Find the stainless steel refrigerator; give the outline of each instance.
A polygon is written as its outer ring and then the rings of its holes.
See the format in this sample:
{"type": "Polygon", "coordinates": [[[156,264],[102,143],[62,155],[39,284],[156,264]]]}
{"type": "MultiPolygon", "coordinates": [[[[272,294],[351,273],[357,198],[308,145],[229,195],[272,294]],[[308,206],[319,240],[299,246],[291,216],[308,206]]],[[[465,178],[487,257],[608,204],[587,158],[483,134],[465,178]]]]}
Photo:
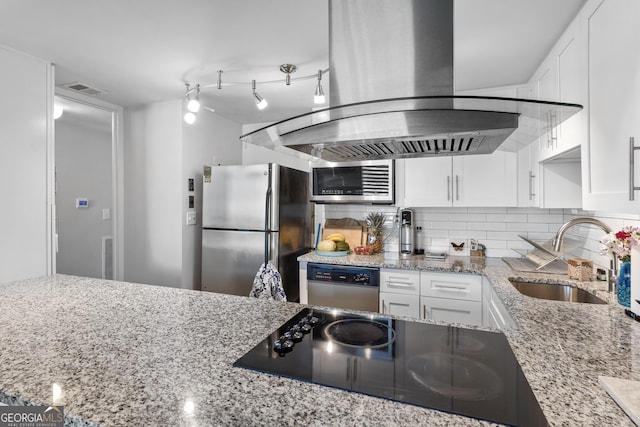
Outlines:
{"type": "Polygon", "coordinates": [[[308,173],[286,167],[273,163],[256,165],[204,167],[203,178],[202,251],[202,290],[230,294],[248,296],[251,290],[254,278],[261,264],[268,258],[279,269],[288,301],[299,301],[298,256],[309,250],[311,237],[310,229],[311,213],[308,190],[308,173]]]}

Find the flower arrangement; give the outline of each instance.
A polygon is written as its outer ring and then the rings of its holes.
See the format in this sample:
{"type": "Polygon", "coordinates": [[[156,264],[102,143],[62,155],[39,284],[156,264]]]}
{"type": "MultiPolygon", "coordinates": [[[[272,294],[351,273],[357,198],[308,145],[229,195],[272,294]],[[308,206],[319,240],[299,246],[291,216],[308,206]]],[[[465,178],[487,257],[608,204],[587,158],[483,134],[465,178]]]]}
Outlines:
{"type": "Polygon", "coordinates": [[[625,226],[620,231],[606,234],[599,240],[604,246],[599,254],[604,255],[612,254],[623,262],[630,262],[630,252],[631,248],[640,244],[640,227],[625,226]]]}

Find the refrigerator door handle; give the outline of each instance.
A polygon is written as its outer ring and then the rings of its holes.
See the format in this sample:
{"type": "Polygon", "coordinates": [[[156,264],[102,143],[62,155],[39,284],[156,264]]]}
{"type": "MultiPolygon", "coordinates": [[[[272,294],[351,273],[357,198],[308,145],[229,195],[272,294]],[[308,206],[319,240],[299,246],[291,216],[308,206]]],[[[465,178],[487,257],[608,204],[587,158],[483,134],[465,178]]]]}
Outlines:
{"type": "Polygon", "coordinates": [[[265,247],[264,254],[265,252],[264,264],[266,268],[269,260],[270,242],[270,228],[271,220],[270,222],[271,203],[272,185],[271,187],[272,175],[272,165],[270,162],[268,165],[268,187],[266,192],[265,211],[265,247]]]}

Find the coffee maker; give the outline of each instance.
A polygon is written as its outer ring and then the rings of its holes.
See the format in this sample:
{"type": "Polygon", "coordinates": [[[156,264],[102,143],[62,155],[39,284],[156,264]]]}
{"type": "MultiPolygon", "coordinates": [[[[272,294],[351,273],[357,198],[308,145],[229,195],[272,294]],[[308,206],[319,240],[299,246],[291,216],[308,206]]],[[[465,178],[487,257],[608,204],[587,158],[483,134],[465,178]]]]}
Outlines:
{"type": "Polygon", "coordinates": [[[400,222],[399,243],[400,253],[402,256],[406,256],[410,255],[414,252],[415,236],[414,217],[414,213],[412,209],[404,208],[400,210],[400,222]]]}

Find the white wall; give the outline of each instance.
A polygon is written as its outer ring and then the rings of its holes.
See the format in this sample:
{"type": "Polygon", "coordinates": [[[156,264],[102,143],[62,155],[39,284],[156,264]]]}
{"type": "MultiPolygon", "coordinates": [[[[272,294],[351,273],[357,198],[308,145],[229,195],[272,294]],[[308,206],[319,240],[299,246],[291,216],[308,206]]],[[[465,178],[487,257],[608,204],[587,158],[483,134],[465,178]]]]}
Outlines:
{"type": "Polygon", "coordinates": [[[182,228],[181,201],[182,197],[181,146],[181,121],[182,113],[180,101],[170,101],[125,109],[124,190],[124,253],[124,280],[129,281],[168,286],[180,286],[182,282],[182,228]]]}
{"type": "Polygon", "coordinates": [[[182,205],[183,218],[182,225],[182,261],[183,267],[182,288],[200,289],[201,280],[202,238],[202,177],[203,165],[233,165],[242,164],[242,157],[241,144],[238,138],[240,134],[240,125],[207,111],[201,111],[195,124],[189,125],[182,121],[182,205]],[[188,209],[188,194],[193,194],[195,198],[195,207],[197,222],[196,226],[187,226],[185,215],[188,209]],[[193,193],[188,192],[188,178],[194,178],[195,189],[193,193]]]}
{"type": "Polygon", "coordinates": [[[201,112],[195,124],[187,126],[182,119],[183,107],[181,99],[125,109],[125,280],[129,281],[193,289],[200,289],[201,249],[202,166],[206,164],[241,164],[240,125],[205,111],[201,112]],[[195,198],[198,223],[194,226],[186,226],[186,213],[188,209],[188,178],[194,178],[196,185],[195,198]]]}
{"type": "Polygon", "coordinates": [[[0,283],[48,274],[49,267],[47,246],[49,242],[47,195],[47,143],[51,125],[50,112],[53,97],[52,70],[50,63],[4,47],[0,46],[0,131],[0,198],[2,202],[0,210],[0,283]]]}
{"type": "MultiPolygon", "coordinates": [[[[111,133],[77,121],[70,120],[64,115],[55,123],[56,169],[56,204],[58,237],[57,272],[67,274],[98,278],[102,278],[102,237],[112,235],[112,220],[103,220],[102,211],[106,208],[111,211],[112,191],[111,187],[112,179],[111,157],[112,153],[112,142],[111,133]],[[85,209],[76,209],[75,204],[77,196],[89,198],[89,207],[85,209]]],[[[111,113],[104,112],[109,118],[111,113]]]]}

